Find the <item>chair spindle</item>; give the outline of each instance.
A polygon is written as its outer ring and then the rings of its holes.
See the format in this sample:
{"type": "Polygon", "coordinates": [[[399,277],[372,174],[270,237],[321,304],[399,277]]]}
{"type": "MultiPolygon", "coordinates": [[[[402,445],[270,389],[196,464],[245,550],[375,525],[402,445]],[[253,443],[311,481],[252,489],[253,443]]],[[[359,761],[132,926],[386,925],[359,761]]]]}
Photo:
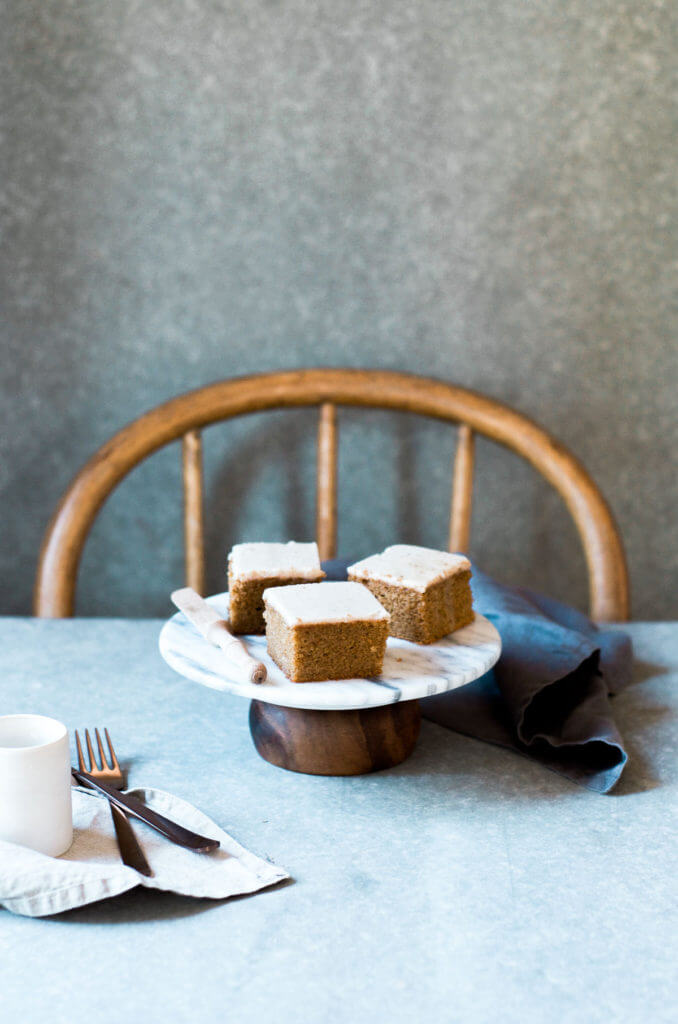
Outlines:
{"type": "Polygon", "coordinates": [[[317,450],[316,530],[316,535],[321,560],[334,558],[336,554],[337,512],[337,440],[336,407],[331,403],[323,403],[321,407],[318,427],[317,450]]]}
{"type": "Polygon", "coordinates": [[[203,503],[202,447],[201,433],[197,430],[192,430],[184,434],[182,440],[182,457],[184,497],[185,583],[204,596],[205,585],[204,538],[203,503]]]}
{"type": "Polygon", "coordinates": [[[470,426],[462,423],[459,428],[457,445],[454,462],[449,535],[449,551],[466,553],[469,547],[473,481],[474,455],[474,435],[470,426]]]}

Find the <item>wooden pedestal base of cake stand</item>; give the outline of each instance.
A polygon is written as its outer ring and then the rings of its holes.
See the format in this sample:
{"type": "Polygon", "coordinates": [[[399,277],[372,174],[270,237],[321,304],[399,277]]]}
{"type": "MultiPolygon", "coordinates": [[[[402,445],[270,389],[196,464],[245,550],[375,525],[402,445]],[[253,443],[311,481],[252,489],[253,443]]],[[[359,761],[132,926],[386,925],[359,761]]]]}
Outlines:
{"type": "Polygon", "coordinates": [[[257,751],[263,759],[281,768],[302,773],[333,776],[359,775],[392,767],[402,762],[413,752],[420,731],[421,715],[418,699],[359,710],[310,710],[285,707],[253,700],[250,705],[249,721],[251,734],[257,751]]]}

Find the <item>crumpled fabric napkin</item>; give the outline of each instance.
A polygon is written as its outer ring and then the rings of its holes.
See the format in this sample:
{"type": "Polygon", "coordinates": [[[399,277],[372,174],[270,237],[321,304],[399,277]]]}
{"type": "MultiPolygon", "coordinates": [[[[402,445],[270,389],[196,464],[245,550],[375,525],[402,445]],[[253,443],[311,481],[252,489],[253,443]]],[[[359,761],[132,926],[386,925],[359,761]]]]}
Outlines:
{"type": "Polygon", "coordinates": [[[216,899],[255,892],[290,877],[284,870],[250,853],[194,806],[175,796],[157,789],[136,789],[128,791],[142,800],[150,807],[194,831],[220,840],[220,849],[210,854],[199,854],[175,845],[141,822],[133,820],[133,827],[154,874],[147,878],[121,862],[108,801],[93,793],[73,788],[74,843],[60,858],[52,858],[22,846],[0,841],[0,905],[17,914],[38,917],[59,913],[123,893],[139,885],[189,896],[216,899]]]}
{"type": "MultiPolygon", "coordinates": [[[[493,670],[471,684],[421,701],[423,716],[454,731],[508,748],[535,759],[574,782],[601,793],[609,792],[620,778],[628,756],[614,721],[608,695],[619,692],[631,681],[632,651],[630,638],[621,631],[601,628],[575,609],[527,589],[499,584],[473,566],[472,586],[475,608],[494,623],[502,639],[502,655],[493,670]]],[[[322,563],[329,579],[345,579],[350,560],[336,560],[322,563]]]]}
{"type": "Polygon", "coordinates": [[[599,627],[577,610],[527,589],[503,586],[473,567],[474,607],[494,623],[502,638],[502,654],[494,669],[468,686],[422,701],[423,716],[455,731],[512,749],[531,757],[573,781],[601,793],[609,792],[619,779],[628,758],[621,736],[614,722],[609,697],[624,688],[631,681],[632,651],[630,638],[623,632],[599,627]]]}

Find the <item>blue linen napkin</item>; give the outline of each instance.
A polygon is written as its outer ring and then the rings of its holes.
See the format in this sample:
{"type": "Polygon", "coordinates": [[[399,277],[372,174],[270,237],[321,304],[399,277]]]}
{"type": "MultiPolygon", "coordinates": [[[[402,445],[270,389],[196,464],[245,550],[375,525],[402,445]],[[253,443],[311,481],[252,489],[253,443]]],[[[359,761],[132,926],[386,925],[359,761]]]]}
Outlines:
{"type": "MultiPolygon", "coordinates": [[[[474,607],[494,623],[502,638],[502,654],[495,668],[472,684],[421,701],[424,717],[460,733],[514,750],[534,759],[576,783],[601,793],[608,793],[618,781],[628,757],[613,718],[609,695],[618,692],[631,682],[632,652],[630,638],[622,632],[599,627],[577,610],[525,588],[511,587],[497,583],[473,566],[474,607]]],[[[323,563],[329,579],[346,578],[346,560],[323,563]]]]}

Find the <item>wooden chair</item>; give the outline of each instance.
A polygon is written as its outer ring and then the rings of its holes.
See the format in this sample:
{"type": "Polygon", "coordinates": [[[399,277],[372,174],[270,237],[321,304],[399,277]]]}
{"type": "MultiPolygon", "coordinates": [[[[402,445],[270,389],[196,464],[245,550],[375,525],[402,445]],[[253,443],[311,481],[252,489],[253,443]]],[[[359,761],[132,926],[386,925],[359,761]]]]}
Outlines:
{"type": "Polygon", "coordinates": [[[218,382],[180,396],[154,408],[120,430],[83,466],[61,499],[44,538],[37,575],[34,604],[36,616],[65,617],[73,615],[77,572],[85,540],[100,507],[123,477],[142,460],[168,443],[182,438],[185,524],[186,583],[203,593],[204,573],[201,427],[233,417],[282,407],[319,406],[317,461],[317,539],[322,559],[335,556],[337,492],[337,405],[365,406],[412,412],[459,425],[457,451],[454,459],[449,538],[449,549],[462,552],[468,548],[471,512],[475,433],[479,433],[519,454],[547,479],[561,495],[577,526],[588,565],[591,616],[599,621],[625,621],[629,614],[629,586],[623,544],[610,510],[592,478],[568,450],[528,418],[497,401],[441,381],[395,372],[346,369],[312,369],[250,376],[218,382]]]}

